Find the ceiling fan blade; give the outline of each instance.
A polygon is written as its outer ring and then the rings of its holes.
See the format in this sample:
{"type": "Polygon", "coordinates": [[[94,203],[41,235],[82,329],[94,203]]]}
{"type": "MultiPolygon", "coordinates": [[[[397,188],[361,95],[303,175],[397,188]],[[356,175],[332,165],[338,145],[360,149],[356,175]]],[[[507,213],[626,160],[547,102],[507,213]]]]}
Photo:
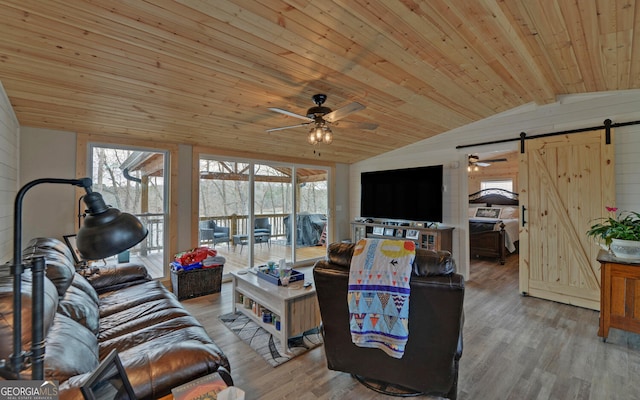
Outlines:
{"type": "Polygon", "coordinates": [[[359,111],[367,107],[356,102],[352,103],[331,112],[327,114],[322,118],[329,122],[333,122],[337,121],[354,112],[359,111]]]}
{"type": "Polygon", "coordinates": [[[269,108],[269,110],[276,112],[293,117],[305,120],[310,122],[315,121],[311,118],[282,109],[278,108],[269,108]]]}
{"type": "Polygon", "coordinates": [[[345,128],[359,129],[368,130],[375,130],[378,126],[378,124],[365,122],[357,122],[343,121],[339,121],[341,122],[337,122],[333,125],[345,128]]]}
{"type": "Polygon", "coordinates": [[[481,167],[487,167],[491,165],[490,163],[484,162],[474,162],[476,163],[472,163],[474,164],[481,167]]]}
{"type": "Polygon", "coordinates": [[[274,128],[267,129],[266,132],[270,132],[288,129],[302,127],[309,125],[309,123],[304,123],[302,124],[294,125],[290,126],[286,126],[282,127],[274,128]]]}

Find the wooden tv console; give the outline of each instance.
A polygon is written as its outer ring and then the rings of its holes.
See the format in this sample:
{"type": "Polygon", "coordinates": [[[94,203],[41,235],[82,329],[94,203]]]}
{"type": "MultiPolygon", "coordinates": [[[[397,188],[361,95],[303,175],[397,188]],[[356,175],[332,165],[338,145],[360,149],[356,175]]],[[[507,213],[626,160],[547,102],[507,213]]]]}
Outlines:
{"type": "Polygon", "coordinates": [[[452,235],[453,227],[421,227],[398,225],[394,225],[387,223],[371,223],[355,221],[351,222],[352,228],[352,239],[354,243],[363,238],[374,238],[403,239],[412,240],[416,243],[417,247],[432,250],[446,250],[452,253],[452,235]]]}

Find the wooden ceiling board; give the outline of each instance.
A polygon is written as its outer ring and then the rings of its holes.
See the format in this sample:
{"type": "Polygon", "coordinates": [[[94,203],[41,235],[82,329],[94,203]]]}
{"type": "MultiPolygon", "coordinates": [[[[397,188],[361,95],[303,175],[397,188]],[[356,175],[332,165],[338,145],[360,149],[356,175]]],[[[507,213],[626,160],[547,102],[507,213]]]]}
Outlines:
{"type": "Polygon", "coordinates": [[[543,104],[553,102],[558,95],[640,88],[640,41],[634,33],[640,24],[639,0],[600,0],[580,2],[561,0],[498,0],[413,2],[404,0],[255,0],[156,0],[152,1],[98,0],[0,0],[0,79],[22,125],[120,137],[191,144],[224,150],[228,154],[258,154],[270,160],[294,155],[321,163],[357,162],[532,102],[543,104]],[[327,93],[326,105],[334,110],[356,101],[367,107],[344,120],[379,125],[373,132],[335,124],[332,145],[311,146],[306,142],[307,131],[305,127],[269,133],[265,129],[298,124],[300,120],[267,110],[273,106],[304,115],[312,104],[312,94],[327,93]]]}

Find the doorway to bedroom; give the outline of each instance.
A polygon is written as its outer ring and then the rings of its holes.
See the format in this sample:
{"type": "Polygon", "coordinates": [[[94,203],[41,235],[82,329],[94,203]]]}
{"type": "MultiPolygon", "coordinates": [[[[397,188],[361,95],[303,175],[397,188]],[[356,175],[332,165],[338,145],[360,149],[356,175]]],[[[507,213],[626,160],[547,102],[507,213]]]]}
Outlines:
{"type": "Polygon", "coordinates": [[[500,153],[492,152],[473,154],[469,155],[469,161],[467,171],[469,200],[468,204],[470,275],[473,276],[475,262],[492,263],[498,266],[504,265],[508,262],[518,267],[519,224],[519,214],[517,190],[518,186],[518,151],[508,151],[500,153]]]}

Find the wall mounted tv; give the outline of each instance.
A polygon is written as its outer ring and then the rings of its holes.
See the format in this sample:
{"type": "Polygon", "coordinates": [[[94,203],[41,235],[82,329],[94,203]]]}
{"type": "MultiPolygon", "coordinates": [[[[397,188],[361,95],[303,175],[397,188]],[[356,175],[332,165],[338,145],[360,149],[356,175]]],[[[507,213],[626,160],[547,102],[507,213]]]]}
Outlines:
{"type": "Polygon", "coordinates": [[[361,207],[360,216],[365,218],[394,219],[416,221],[442,222],[443,190],[443,165],[431,166],[405,169],[365,172],[361,173],[361,207]]]}

